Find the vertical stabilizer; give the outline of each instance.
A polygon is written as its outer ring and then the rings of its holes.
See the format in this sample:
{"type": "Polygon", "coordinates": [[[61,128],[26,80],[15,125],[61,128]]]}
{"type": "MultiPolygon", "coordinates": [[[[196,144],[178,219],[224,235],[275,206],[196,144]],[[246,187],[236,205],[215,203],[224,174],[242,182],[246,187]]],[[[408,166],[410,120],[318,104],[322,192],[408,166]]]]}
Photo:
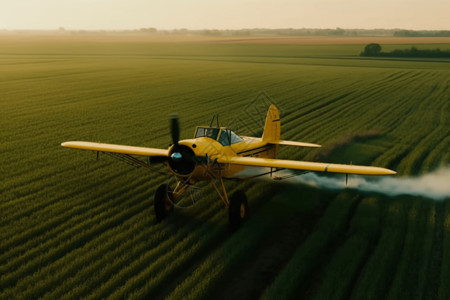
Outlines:
{"type": "Polygon", "coordinates": [[[273,142],[278,142],[280,139],[280,117],[279,112],[276,106],[272,104],[269,108],[268,110],[262,137],[262,141],[270,143],[273,142]]]}
{"type": "MultiPolygon", "coordinates": [[[[262,141],[268,143],[272,143],[280,141],[280,117],[279,112],[275,105],[272,104],[268,110],[262,137],[262,141]]],[[[279,144],[272,144],[269,148],[264,156],[268,158],[276,158],[278,152],[279,144]]]]}

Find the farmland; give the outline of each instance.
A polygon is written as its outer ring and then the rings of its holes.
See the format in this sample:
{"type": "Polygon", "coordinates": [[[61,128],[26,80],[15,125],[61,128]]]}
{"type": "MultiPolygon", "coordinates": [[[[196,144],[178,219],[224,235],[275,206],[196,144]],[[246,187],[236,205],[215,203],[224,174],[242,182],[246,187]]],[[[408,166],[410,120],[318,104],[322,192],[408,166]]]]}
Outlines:
{"type": "MultiPolygon", "coordinates": [[[[59,144],[64,141],[77,140],[165,148],[170,141],[168,116],[176,111],[180,116],[181,138],[192,138],[194,126],[208,124],[213,114],[219,113],[222,124],[232,127],[239,120],[240,135],[250,135],[256,130],[243,109],[251,106],[262,91],[280,107],[283,139],[318,143],[327,148],[348,141],[325,157],[330,162],[377,165],[397,170],[399,177],[416,176],[450,165],[450,60],[366,59],[358,57],[365,44],[354,43],[285,43],[171,39],[154,40],[142,37],[0,36],[1,181],[0,186],[0,299],[100,299],[216,298],[393,299],[449,299],[450,292],[450,198],[437,201],[425,196],[404,195],[391,197],[376,193],[359,193],[353,190],[330,191],[299,184],[259,180],[227,184],[229,193],[244,188],[249,198],[251,218],[235,235],[227,232],[227,213],[211,188],[203,188],[194,207],[176,210],[165,222],[157,223],[153,212],[153,194],[158,186],[171,180],[168,176],[137,169],[102,155],[98,162],[94,153],[64,149],[59,144]],[[352,139],[348,136],[365,137],[364,132],[377,132],[364,138],[352,139]]],[[[303,159],[315,157],[312,151],[282,148],[280,158],[303,159]]],[[[418,48],[450,48],[450,40],[428,42],[421,39],[418,48]]],[[[382,49],[405,48],[406,42],[399,38],[397,45],[393,41],[382,49]]]]}

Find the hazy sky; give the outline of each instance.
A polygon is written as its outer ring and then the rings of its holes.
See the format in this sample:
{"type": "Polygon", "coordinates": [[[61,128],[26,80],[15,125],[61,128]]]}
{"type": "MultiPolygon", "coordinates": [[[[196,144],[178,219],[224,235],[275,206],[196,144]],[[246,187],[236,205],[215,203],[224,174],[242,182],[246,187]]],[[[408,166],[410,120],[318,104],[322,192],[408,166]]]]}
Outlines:
{"type": "Polygon", "coordinates": [[[200,29],[208,28],[227,29],[252,28],[371,28],[439,29],[450,30],[450,0],[0,0],[0,29],[55,29],[62,26],[68,29],[136,29],[144,27],[155,27],[159,29],[172,29],[177,28],[200,29]]]}

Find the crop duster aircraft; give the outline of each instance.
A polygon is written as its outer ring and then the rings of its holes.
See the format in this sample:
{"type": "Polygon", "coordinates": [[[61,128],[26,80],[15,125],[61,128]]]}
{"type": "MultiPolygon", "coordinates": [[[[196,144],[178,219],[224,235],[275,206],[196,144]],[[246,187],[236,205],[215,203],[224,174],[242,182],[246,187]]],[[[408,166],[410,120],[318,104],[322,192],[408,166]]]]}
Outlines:
{"type": "Polygon", "coordinates": [[[316,144],[280,140],[280,117],[279,112],[275,105],[271,105],[268,110],[262,137],[241,137],[225,127],[213,127],[211,122],[210,126],[197,126],[194,139],[179,140],[179,124],[177,115],[171,117],[171,133],[173,142],[168,149],[162,149],[87,142],[73,141],[61,143],[63,147],[95,151],[109,154],[135,165],[145,167],[153,170],[153,163],[164,163],[172,174],[177,178],[177,183],[173,190],[168,184],[163,184],[158,187],[154,196],[154,208],[157,221],[161,221],[168,216],[182,196],[197,183],[203,181],[209,181],[220,199],[229,211],[229,227],[232,232],[238,229],[243,221],[248,218],[248,205],[245,193],[239,189],[229,198],[223,180],[230,179],[245,179],[253,176],[242,177],[247,169],[256,167],[262,172],[257,176],[273,173],[284,169],[288,169],[306,172],[318,172],[369,175],[391,175],[397,172],[385,168],[365,166],[324,163],[277,159],[276,156],[280,145],[303,147],[321,147],[316,144]],[[135,157],[136,156],[149,158],[147,162],[135,157]]]}

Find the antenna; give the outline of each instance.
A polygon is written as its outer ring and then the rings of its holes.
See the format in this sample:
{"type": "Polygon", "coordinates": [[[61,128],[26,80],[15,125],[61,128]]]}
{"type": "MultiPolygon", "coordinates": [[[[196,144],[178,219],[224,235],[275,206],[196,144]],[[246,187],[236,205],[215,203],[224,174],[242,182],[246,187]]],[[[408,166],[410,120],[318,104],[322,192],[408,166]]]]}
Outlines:
{"type": "Polygon", "coordinates": [[[213,124],[215,119],[216,119],[217,128],[218,127],[220,127],[219,120],[219,116],[218,114],[214,114],[210,122],[209,128],[210,126],[211,128],[213,124]]]}
{"type": "Polygon", "coordinates": [[[212,125],[216,116],[216,114],[214,114],[210,122],[209,128],[210,127],[212,127],[212,125]]]}

